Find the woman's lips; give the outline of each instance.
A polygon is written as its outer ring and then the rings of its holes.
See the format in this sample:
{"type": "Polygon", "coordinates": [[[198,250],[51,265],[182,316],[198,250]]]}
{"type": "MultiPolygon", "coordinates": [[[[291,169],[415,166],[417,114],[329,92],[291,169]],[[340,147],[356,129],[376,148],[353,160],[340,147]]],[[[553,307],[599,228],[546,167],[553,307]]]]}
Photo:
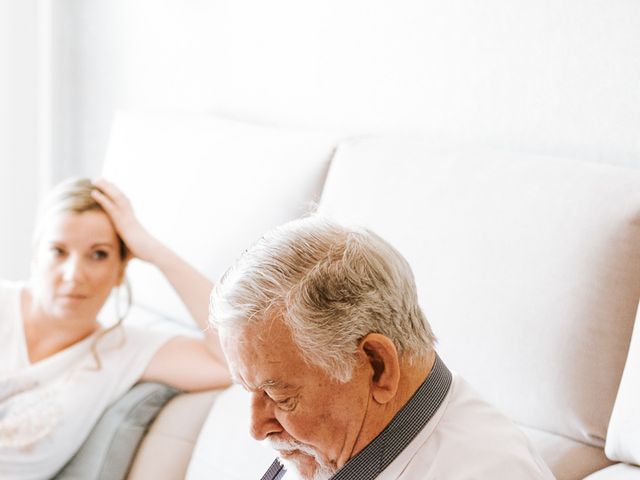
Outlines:
{"type": "Polygon", "coordinates": [[[67,301],[80,301],[85,299],[88,298],[87,295],[78,293],[65,293],[67,294],[63,294],[59,295],[60,298],[67,301]]]}

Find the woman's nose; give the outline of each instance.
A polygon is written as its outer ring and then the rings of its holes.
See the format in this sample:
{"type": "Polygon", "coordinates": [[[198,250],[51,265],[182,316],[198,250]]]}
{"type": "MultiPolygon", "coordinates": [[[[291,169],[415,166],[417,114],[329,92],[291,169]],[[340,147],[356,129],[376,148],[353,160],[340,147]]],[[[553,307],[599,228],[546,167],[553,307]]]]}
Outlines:
{"type": "Polygon", "coordinates": [[[63,265],[63,279],[66,281],[77,281],[83,279],[84,275],[84,266],[81,259],[74,255],[70,255],[66,260],[63,265]]]}

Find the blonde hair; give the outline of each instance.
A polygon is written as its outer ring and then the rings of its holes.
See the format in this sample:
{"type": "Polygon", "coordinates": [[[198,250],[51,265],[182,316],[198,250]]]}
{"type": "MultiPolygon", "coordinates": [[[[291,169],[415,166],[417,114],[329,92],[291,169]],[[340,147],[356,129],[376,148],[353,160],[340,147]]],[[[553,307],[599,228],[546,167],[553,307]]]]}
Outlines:
{"type": "Polygon", "coordinates": [[[210,321],[216,328],[239,329],[248,324],[278,318],[290,329],[294,341],[309,362],[318,366],[339,381],[349,381],[355,364],[355,354],[359,340],[373,332],[383,334],[392,340],[400,355],[412,363],[433,349],[436,339],[419,305],[413,274],[407,262],[398,251],[376,234],[366,229],[345,227],[322,217],[312,216],[283,225],[267,234],[242,255],[215,286],[210,301],[210,321]]]}
{"type": "MultiPolygon", "coordinates": [[[[61,213],[70,213],[79,214],[90,211],[98,211],[106,213],[100,204],[95,200],[90,193],[95,190],[101,191],[87,178],[77,178],[73,177],[63,181],[56,185],[46,196],[40,206],[37,217],[34,238],[34,244],[37,244],[42,235],[42,231],[44,227],[45,220],[50,217],[61,213]]],[[[118,234],[119,254],[121,260],[125,260],[129,255],[129,251],[125,243],[118,234]]]]}
{"type": "MultiPolygon", "coordinates": [[[[56,215],[67,213],[78,214],[93,211],[103,212],[108,215],[99,203],[90,195],[93,190],[101,191],[87,178],[78,178],[74,177],[63,181],[56,185],[46,196],[40,206],[38,213],[33,241],[34,246],[38,244],[42,235],[46,219],[56,215]]],[[[127,295],[125,311],[120,311],[119,305],[116,305],[117,319],[116,323],[100,332],[93,342],[91,348],[96,364],[96,369],[100,370],[102,365],[97,348],[99,342],[104,336],[120,327],[130,308],[132,302],[130,285],[125,276],[122,284],[127,295]]],[[[129,256],[129,250],[122,238],[117,234],[119,256],[121,261],[126,261],[129,256]]]]}

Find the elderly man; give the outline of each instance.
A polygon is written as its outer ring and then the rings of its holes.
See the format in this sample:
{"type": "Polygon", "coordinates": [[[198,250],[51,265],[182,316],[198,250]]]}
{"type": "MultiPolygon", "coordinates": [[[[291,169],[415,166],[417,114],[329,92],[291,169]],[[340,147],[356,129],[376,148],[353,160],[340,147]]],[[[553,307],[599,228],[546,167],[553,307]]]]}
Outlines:
{"type": "Polygon", "coordinates": [[[316,216],[288,223],[263,237],[238,260],[214,289],[211,301],[211,321],[217,327],[233,378],[252,394],[251,433],[258,440],[267,440],[279,454],[283,467],[277,459],[262,479],[294,478],[294,469],[301,479],[442,479],[553,479],[552,474],[521,432],[508,419],[482,400],[462,378],[451,373],[434,349],[435,338],[419,306],[412,271],[403,257],[390,245],[368,230],[347,228],[316,216]]]}

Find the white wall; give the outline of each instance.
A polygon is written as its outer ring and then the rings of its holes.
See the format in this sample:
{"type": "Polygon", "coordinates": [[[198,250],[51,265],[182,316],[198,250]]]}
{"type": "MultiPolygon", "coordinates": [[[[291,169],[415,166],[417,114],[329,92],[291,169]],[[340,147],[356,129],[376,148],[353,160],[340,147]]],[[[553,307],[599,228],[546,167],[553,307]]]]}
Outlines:
{"type": "Polygon", "coordinates": [[[55,129],[49,152],[57,167],[54,179],[71,174],[96,175],[100,172],[115,108],[125,107],[216,111],[265,123],[336,128],[347,134],[386,131],[414,132],[428,137],[623,164],[640,165],[640,80],[640,3],[635,0],[486,0],[453,0],[446,2],[431,0],[327,0],[318,4],[293,0],[188,0],[41,0],[54,6],[52,39],[55,129]]]}
{"type": "Polygon", "coordinates": [[[23,279],[28,275],[32,224],[37,202],[38,188],[37,159],[38,152],[37,97],[37,2],[33,0],[0,0],[0,278],[23,279]]]}
{"type": "Polygon", "coordinates": [[[388,131],[414,132],[427,137],[622,164],[640,165],[640,35],[640,3],[636,0],[450,0],[326,0],[320,3],[295,0],[109,0],[73,1],[77,21],[78,101],[74,130],[87,169],[95,169],[105,147],[113,107],[130,106],[158,109],[211,110],[268,123],[340,129],[347,134],[388,131]]]}
{"type": "Polygon", "coordinates": [[[0,0],[0,274],[0,278],[23,279],[28,275],[32,232],[38,202],[44,192],[60,179],[73,175],[95,175],[99,170],[111,118],[100,123],[100,104],[106,102],[112,108],[114,102],[100,86],[103,78],[113,78],[100,45],[112,45],[112,38],[103,31],[108,22],[109,3],[89,0],[0,0]],[[83,65],[94,55],[99,56],[94,60],[99,69],[86,76],[83,65]],[[101,17],[99,23],[83,25],[85,11],[101,17]],[[99,41],[94,41],[91,34],[93,27],[97,27],[94,35],[99,41]],[[94,139],[93,131],[99,131],[98,140],[94,139]],[[94,150],[100,150],[100,156],[91,155],[94,150]]]}

